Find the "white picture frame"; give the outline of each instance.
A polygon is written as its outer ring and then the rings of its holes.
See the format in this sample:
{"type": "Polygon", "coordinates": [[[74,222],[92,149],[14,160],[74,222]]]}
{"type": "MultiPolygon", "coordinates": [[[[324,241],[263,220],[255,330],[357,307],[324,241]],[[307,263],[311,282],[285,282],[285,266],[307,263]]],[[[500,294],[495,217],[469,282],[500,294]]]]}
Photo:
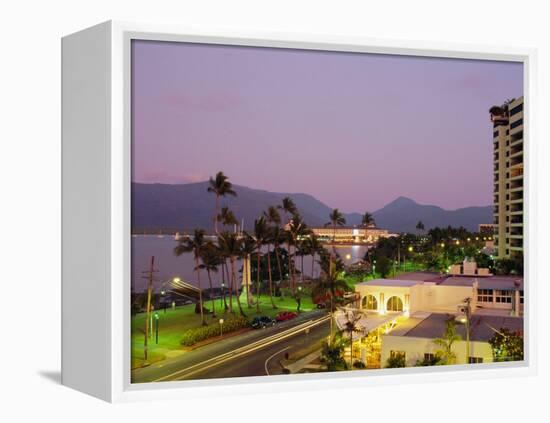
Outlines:
{"type": "Polygon", "coordinates": [[[188,28],[170,25],[110,21],[65,37],[62,41],[62,160],[63,164],[62,199],[62,384],[110,402],[234,394],[307,390],[341,387],[424,382],[532,375],[536,372],[537,279],[535,262],[537,217],[533,206],[536,196],[536,140],[532,131],[536,113],[536,51],[522,48],[344,37],[285,33],[241,32],[209,28],[188,28]],[[383,369],[368,373],[362,371],[333,373],[158,383],[130,384],[130,375],[130,213],[130,43],[132,39],[142,39],[233,45],[290,48],[521,62],[524,66],[525,128],[524,134],[526,171],[524,176],[526,198],[525,213],[525,362],[489,363],[473,367],[461,366],[426,368],[383,369]]]}

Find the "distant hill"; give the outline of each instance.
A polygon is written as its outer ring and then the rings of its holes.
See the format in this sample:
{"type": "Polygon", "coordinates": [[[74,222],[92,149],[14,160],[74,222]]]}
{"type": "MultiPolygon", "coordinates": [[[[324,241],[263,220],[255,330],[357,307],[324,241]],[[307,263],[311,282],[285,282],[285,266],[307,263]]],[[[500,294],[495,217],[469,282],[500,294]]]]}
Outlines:
{"type": "Polygon", "coordinates": [[[421,205],[410,199],[405,197],[400,197],[373,213],[376,222],[379,227],[386,228],[396,232],[416,232],[416,226],[418,221],[422,221],[426,230],[435,227],[445,227],[449,225],[455,227],[462,226],[471,231],[477,231],[479,223],[492,223],[492,206],[476,207],[469,207],[452,210],[445,210],[440,207],[431,205],[421,205]]]}
{"type": "MultiPolygon", "coordinates": [[[[205,228],[208,232],[212,227],[212,217],[214,213],[214,196],[207,192],[207,181],[196,183],[175,185],[132,183],[132,227],[136,229],[189,230],[198,227],[205,228]]],[[[471,230],[476,230],[479,223],[491,222],[492,214],[491,207],[472,207],[448,211],[435,206],[421,205],[406,197],[400,197],[374,213],[377,226],[397,232],[407,231],[414,232],[418,220],[422,221],[427,229],[436,226],[463,226],[471,230]]],[[[238,197],[227,197],[222,199],[222,204],[230,207],[240,220],[244,218],[245,228],[250,229],[254,221],[268,206],[280,204],[283,198],[287,196],[293,199],[306,222],[311,226],[321,226],[327,222],[331,208],[310,195],[302,193],[276,193],[234,185],[238,197]]],[[[361,214],[357,213],[345,214],[348,225],[358,225],[361,221],[361,214]]]]}

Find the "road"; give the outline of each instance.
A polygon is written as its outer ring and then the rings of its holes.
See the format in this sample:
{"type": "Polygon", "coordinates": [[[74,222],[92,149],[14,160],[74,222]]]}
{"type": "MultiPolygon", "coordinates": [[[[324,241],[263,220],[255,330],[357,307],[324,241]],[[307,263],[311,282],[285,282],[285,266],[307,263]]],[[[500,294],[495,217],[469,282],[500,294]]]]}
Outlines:
{"type": "Polygon", "coordinates": [[[307,345],[321,340],[329,335],[329,323],[327,313],[322,310],[303,314],[291,321],[278,324],[273,327],[261,330],[256,330],[215,342],[185,353],[180,356],[162,361],[141,369],[133,370],[132,375],[132,383],[197,379],[254,376],[270,374],[282,374],[282,369],[278,362],[283,358],[285,353],[301,349],[307,345]]]}

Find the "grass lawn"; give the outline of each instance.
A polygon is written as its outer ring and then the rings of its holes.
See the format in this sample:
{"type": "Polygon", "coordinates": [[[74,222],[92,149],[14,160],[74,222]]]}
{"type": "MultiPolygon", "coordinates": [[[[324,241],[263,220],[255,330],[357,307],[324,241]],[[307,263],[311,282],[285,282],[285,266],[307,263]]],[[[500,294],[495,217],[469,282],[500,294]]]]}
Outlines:
{"type": "MultiPolygon", "coordinates": [[[[200,326],[200,315],[195,313],[195,304],[191,304],[157,311],[159,318],[159,340],[157,345],[155,341],[155,334],[154,329],[149,340],[149,355],[148,364],[162,360],[171,355],[183,351],[180,341],[183,333],[187,330],[200,326]]],[[[243,310],[249,319],[262,315],[273,317],[281,311],[296,311],[297,305],[295,299],[288,297],[274,297],[274,301],[277,308],[273,310],[269,296],[263,294],[260,298],[260,313],[256,312],[256,307],[250,308],[243,304],[243,310]]],[[[132,317],[132,368],[144,366],[143,351],[145,323],[146,313],[140,313],[132,317]]],[[[215,301],[217,315],[214,319],[210,313],[205,316],[208,325],[219,325],[219,318],[230,319],[230,313],[222,313],[223,307],[219,299],[215,301]]],[[[303,296],[301,303],[301,312],[307,312],[316,308],[309,296],[303,296]]],[[[238,314],[238,308],[235,298],[233,304],[234,313],[238,314]]],[[[206,301],[204,307],[211,309],[211,301],[206,301]]]]}

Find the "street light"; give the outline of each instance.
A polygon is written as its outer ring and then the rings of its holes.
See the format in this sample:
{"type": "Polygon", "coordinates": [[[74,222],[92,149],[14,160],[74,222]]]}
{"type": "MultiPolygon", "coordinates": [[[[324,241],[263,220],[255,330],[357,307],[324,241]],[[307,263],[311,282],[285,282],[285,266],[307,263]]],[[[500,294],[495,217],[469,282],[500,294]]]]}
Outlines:
{"type": "Polygon", "coordinates": [[[220,337],[223,336],[223,329],[224,319],[222,318],[219,319],[220,329],[220,337]]]}
{"type": "Polygon", "coordinates": [[[159,325],[160,318],[158,313],[155,312],[154,314],[155,322],[155,341],[157,345],[158,343],[159,325]]]}

